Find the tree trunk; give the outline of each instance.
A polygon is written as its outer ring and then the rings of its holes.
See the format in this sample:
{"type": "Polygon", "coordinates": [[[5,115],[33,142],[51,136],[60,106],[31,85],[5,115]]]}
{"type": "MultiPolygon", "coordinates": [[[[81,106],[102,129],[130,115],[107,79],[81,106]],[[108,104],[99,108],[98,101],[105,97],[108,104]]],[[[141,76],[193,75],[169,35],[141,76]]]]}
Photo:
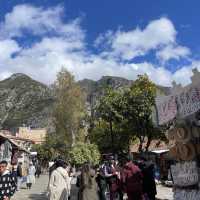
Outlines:
{"type": "Polygon", "coordinates": [[[140,144],[139,145],[138,152],[142,152],[142,148],[144,141],[145,136],[144,138],[144,136],[140,136],[139,138],[140,144]]]}
{"type": "Polygon", "coordinates": [[[128,153],[130,156],[131,152],[131,146],[130,137],[128,137],[128,153]]]}
{"type": "Polygon", "coordinates": [[[147,153],[150,146],[152,139],[151,135],[150,137],[149,135],[145,149],[145,150],[147,153]]]}
{"type": "Polygon", "coordinates": [[[114,137],[113,132],[112,121],[110,121],[109,124],[111,137],[111,143],[112,153],[114,153],[114,137]]]}
{"type": "Polygon", "coordinates": [[[71,146],[72,148],[75,144],[76,137],[74,132],[72,128],[71,131],[71,146]]]}

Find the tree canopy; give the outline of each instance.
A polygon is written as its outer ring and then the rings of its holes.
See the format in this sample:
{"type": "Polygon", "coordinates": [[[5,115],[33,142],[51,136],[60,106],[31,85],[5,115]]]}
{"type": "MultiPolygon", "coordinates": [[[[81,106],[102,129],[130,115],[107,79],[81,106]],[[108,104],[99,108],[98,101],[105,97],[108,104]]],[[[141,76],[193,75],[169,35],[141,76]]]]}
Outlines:
{"type": "Polygon", "coordinates": [[[57,74],[57,78],[55,82],[52,87],[56,98],[53,111],[53,122],[55,129],[54,133],[49,133],[47,137],[46,142],[41,146],[36,146],[39,152],[42,160],[47,159],[51,160],[57,156],[61,156],[64,158],[69,159],[69,152],[74,144],[75,145],[76,141],[79,137],[79,134],[82,134],[83,130],[82,123],[85,113],[85,96],[81,89],[79,85],[74,79],[73,75],[66,70],[67,69],[63,69],[57,74]]]}
{"type": "Polygon", "coordinates": [[[55,108],[53,114],[55,127],[56,139],[60,144],[64,148],[68,147],[69,148],[74,145],[80,129],[81,127],[81,122],[84,116],[85,100],[85,96],[77,82],[75,82],[74,78],[67,70],[63,69],[58,73],[56,83],[55,81],[54,87],[56,98],[55,108]]]}
{"type": "Polygon", "coordinates": [[[130,87],[123,90],[118,91],[110,88],[107,88],[103,97],[101,98],[97,107],[97,122],[93,130],[93,134],[94,134],[91,138],[93,142],[97,140],[96,142],[100,144],[104,140],[103,138],[106,134],[110,134],[110,139],[106,141],[110,141],[110,146],[112,146],[112,150],[118,149],[122,149],[122,144],[127,151],[127,146],[129,146],[134,139],[138,138],[140,143],[139,151],[142,151],[141,147],[146,137],[148,140],[146,148],[147,151],[152,139],[159,137],[162,133],[159,128],[155,127],[152,120],[152,110],[155,105],[156,89],[156,85],[151,81],[149,79],[147,75],[139,75],[137,80],[130,87]]]}
{"type": "Polygon", "coordinates": [[[100,154],[97,145],[88,143],[76,143],[72,148],[72,149],[69,154],[70,156],[70,160],[73,164],[78,165],[84,164],[85,162],[89,162],[95,165],[99,163],[100,159],[100,154]]]}

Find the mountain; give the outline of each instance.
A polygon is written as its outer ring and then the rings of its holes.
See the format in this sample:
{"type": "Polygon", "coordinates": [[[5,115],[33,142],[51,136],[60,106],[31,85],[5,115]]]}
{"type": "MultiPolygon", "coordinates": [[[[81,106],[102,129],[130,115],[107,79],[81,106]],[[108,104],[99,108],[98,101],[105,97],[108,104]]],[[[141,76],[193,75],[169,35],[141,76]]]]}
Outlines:
{"type": "MultiPolygon", "coordinates": [[[[81,81],[79,81],[80,86],[81,86],[87,95],[87,101],[93,103],[101,96],[103,95],[103,92],[106,86],[107,88],[108,86],[114,89],[123,89],[127,87],[130,87],[134,82],[135,81],[125,79],[125,78],[110,76],[104,76],[100,79],[101,80],[95,81],[89,79],[85,79],[81,81]]],[[[160,85],[157,86],[157,91],[158,95],[169,95],[171,92],[171,88],[169,87],[158,86],[160,85]]]]}
{"type": "MultiPolygon", "coordinates": [[[[41,83],[34,80],[28,76],[24,74],[13,74],[12,76],[0,82],[0,128],[5,129],[15,129],[18,127],[23,125],[38,128],[48,127],[49,128],[53,128],[52,121],[52,117],[53,105],[55,101],[55,97],[51,88],[41,83]]],[[[88,104],[95,105],[97,100],[102,96],[105,87],[109,86],[115,89],[122,89],[129,86],[134,82],[120,77],[107,76],[103,76],[100,80],[96,81],[85,79],[78,82],[87,95],[87,100],[88,104]]],[[[167,94],[170,92],[170,88],[158,86],[160,94],[167,94]]]]}
{"type": "Polygon", "coordinates": [[[55,98],[53,97],[51,89],[47,87],[47,86],[32,79],[26,75],[22,74],[15,74],[11,76],[11,77],[0,82],[0,124],[2,129],[9,129],[16,128],[23,125],[34,127],[44,127],[48,126],[51,122],[51,115],[53,102],[55,101],[55,98]]]}

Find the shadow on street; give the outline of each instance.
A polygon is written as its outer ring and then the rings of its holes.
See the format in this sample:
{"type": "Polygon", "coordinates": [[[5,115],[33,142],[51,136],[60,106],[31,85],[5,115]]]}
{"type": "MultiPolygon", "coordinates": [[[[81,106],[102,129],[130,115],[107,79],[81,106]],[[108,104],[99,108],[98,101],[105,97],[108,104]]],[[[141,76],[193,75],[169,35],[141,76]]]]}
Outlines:
{"type": "Polygon", "coordinates": [[[45,194],[45,193],[41,194],[33,194],[29,195],[29,199],[34,200],[47,200],[47,198],[45,194]]]}

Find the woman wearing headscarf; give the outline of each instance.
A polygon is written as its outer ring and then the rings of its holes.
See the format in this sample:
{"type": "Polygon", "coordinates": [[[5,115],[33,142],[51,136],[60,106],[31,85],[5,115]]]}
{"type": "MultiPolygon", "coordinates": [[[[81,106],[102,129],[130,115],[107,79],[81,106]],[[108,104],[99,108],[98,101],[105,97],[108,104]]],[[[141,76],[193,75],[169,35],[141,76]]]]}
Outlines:
{"type": "Polygon", "coordinates": [[[30,189],[31,189],[32,185],[35,184],[35,174],[36,170],[35,167],[32,162],[31,162],[28,169],[27,182],[27,188],[30,189]]]}
{"type": "Polygon", "coordinates": [[[80,191],[81,189],[80,198],[82,200],[99,200],[98,193],[98,187],[96,181],[96,174],[95,170],[91,168],[89,164],[85,164],[82,169],[81,178],[80,191]]]}
{"type": "Polygon", "coordinates": [[[66,169],[67,164],[62,160],[57,160],[55,164],[56,168],[52,173],[50,177],[50,179],[48,188],[49,194],[49,200],[68,200],[70,193],[69,182],[69,180],[70,182],[68,173],[66,169]]]}

